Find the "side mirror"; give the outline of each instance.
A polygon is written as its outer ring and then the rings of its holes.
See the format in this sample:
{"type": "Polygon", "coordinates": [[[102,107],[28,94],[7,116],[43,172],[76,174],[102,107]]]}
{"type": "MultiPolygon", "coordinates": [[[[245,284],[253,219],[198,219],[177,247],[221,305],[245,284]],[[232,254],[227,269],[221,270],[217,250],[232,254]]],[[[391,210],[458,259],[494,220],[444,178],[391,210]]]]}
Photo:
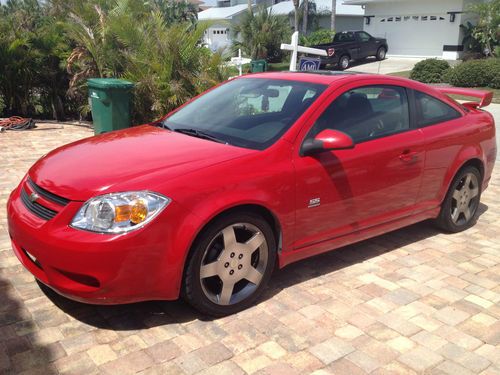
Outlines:
{"type": "Polygon", "coordinates": [[[339,150],[350,149],[354,148],[355,144],[350,136],[340,131],[330,129],[326,129],[317,134],[313,139],[309,139],[304,142],[302,146],[301,153],[302,156],[308,156],[328,151],[335,150],[339,150]]]}

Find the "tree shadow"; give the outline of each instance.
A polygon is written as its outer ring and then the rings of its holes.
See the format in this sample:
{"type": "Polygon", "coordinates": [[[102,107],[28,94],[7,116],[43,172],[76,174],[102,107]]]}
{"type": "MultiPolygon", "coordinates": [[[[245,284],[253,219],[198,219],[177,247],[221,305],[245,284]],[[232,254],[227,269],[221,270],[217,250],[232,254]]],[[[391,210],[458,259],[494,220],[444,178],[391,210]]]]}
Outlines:
{"type": "MultiPolygon", "coordinates": [[[[325,253],[294,263],[280,270],[275,271],[268,287],[258,302],[261,302],[271,298],[282,291],[299,283],[328,274],[378,256],[405,246],[443,233],[434,227],[430,221],[425,221],[407,227],[325,253]]],[[[93,305],[76,302],[61,296],[45,285],[39,283],[42,290],[53,303],[65,312],[81,322],[98,328],[122,331],[135,330],[164,325],[188,322],[195,320],[210,321],[215,318],[198,313],[182,300],[174,301],[154,301],[120,305],[93,305]]],[[[481,203],[478,209],[478,217],[488,210],[488,206],[481,203]]]]}
{"type": "Polygon", "coordinates": [[[46,374],[49,375],[58,373],[51,362],[57,359],[61,356],[61,349],[55,344],[42,345],[36,342],[36,337],[32,333],[38,329],[36,325],[31,318],[30,314],[24,307],[21,302],[21,298],[16,297],[16,292],[12,284],[7,280],[0,276],[0,374],[16,374],[21,372],[46,374]]]}

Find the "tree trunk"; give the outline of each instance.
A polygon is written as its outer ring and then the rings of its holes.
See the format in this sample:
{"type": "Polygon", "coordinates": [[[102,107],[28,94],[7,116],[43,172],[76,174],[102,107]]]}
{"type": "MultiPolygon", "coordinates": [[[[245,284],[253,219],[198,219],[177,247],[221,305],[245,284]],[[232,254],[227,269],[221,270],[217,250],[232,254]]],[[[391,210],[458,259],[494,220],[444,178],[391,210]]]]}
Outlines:
{"type": "Polygon", "coordinates": [[[335,19],[336,17],[336,0],[331,0],[332,2],[331,22],[331,31],[335,31],[336,25],[335,19]]]}
{"type": "Polygon", "coordinates": [[[308,19],[308,12],[309,0],[304,0],[304,10],[303,19],[302,30],[304,35],[308,34],[307,33],[308,19]]]}
{"type": "Polygon", "coordinates": [[[247,5],[248,3],[248,10],[251,11],[252,9],[252,0],[248,0],[247,5]]]}
{"type": "Polygon", "coordinates": [[[294,10],[294,31],[299,31],[299,4],[300,0],[293,0],[294,10]]]}

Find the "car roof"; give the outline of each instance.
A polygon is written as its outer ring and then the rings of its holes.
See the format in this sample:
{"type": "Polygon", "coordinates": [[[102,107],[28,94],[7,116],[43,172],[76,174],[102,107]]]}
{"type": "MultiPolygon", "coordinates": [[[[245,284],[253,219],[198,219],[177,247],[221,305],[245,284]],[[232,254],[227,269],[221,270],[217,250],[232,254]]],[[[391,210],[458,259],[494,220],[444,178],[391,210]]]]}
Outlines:
{"type": "Polygon", "coordinates": [[[383,79],[390,83],[394,84],[398,82],[403,85],[413,84],[417,82],[405,78],[378,74],[373,74],[351,71],[346,72],[336,71],[320,71],[298,72],[283,71],[279,72],[270,72],[247,74],[238,78],[259,78],[270,79],[287,80],[329,85],[341,83],[342,82],[363,80],[372,78],[378,80],[383,79]]]}

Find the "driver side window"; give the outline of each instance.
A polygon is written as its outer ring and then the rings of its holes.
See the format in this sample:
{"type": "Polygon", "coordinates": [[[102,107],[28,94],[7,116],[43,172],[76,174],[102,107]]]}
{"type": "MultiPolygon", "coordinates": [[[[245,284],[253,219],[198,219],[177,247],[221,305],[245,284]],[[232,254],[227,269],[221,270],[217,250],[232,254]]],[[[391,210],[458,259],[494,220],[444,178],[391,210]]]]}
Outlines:
{"type": "Polygon", "coordinates": [[[365,86],[349,90],[336,98],[317,120],[311,130],[309,137],[313,137],[323,130],[328,129],[339,130],[349,135],[357,143],[405,131],[410,128],[408,99],[404,88],[397,86],[379,85],[375,86],[365,86]]]}

